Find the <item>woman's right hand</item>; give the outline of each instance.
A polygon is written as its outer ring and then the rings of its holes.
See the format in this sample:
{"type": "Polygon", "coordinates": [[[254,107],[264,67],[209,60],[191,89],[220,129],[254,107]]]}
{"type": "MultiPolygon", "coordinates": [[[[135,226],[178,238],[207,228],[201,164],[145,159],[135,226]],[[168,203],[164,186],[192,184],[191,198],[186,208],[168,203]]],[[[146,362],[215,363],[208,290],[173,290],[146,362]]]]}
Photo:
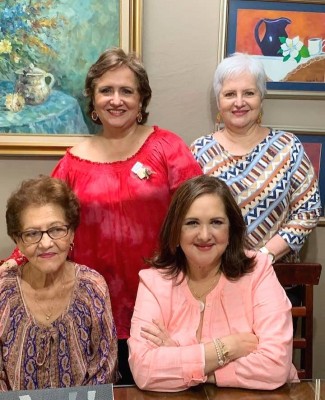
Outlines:
{"type": "Polygon", "coordinates": [[[252,333],[240,333],[227,336],[220,338],[223,343],[228,351],[228,356],[231,361],[241,357],[244,357],[251,353],[257,349],[258,341],[257,336],[252,333]]]}

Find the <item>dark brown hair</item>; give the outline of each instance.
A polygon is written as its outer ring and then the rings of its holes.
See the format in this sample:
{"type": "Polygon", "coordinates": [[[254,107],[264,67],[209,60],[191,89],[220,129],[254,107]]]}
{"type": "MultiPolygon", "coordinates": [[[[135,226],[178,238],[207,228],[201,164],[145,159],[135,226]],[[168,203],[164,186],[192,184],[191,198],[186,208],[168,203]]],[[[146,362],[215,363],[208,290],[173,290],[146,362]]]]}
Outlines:
{"type": "Polygon", "coordinates": [[[67,223],[74,231],[79,224],[80,214],[80,206],[77,197],[64,181],[47,176],[40,176],[40,177],[23,181],[18,189],[12,193],[7,202],[6,216],[7,230],[8,235],[14,240],[16,235],[22,230],[21,221],[21,212],[30,206],[41,206],[49,204],[53,204],[61,207],[64,212],[67,223]]]}
{"type": "Polygon", "coordinates": [[[172,277],[176,277],[180,272],[187,273],[187,261],[184,253],[179,245],[182,226],[186,215],[190,207],[195,200],[201,196],[211,194],[218,196],[223,202],[229,222],[229,244],[222,256],[221,269],[227,278],[236,279],[248,272],[254,267],[255,263],[254,257],[249,257],[245,254],[245,250],[248,246],[246,236],[246,225],[240,210],[228,187],[224,182],[217,178],[204,175],[187,180],[176,191],[172,200],[160,233],[160,249],[156,256],[149,260],[149,264],[157,268],[166,270],[166,274],[172,277]]]}
{"type": "MultiPolygon", "coordinates": [[[[138,58],[135,53],[126,54],[122,48],[111,48],[103,52],[95,63],[90,68],[87,74],[85,82],[85,95],[90,98],[88,108],[88,114],[91,118],[91,114],[94,109],[93,103],[96,81],[107,71],[116,69],[122,66],[126,66],[132,70],[135,75],[137,86],[141,101],[141,106],[142,120],[139,124],[144,124],[147,120],[149,114],[146,109],[150,101],[152,92],[149,83],[148,76],[144,67],[138,58]]],[[[98,118],[95,122],[101,126],[101,122],[98,118]]]]}

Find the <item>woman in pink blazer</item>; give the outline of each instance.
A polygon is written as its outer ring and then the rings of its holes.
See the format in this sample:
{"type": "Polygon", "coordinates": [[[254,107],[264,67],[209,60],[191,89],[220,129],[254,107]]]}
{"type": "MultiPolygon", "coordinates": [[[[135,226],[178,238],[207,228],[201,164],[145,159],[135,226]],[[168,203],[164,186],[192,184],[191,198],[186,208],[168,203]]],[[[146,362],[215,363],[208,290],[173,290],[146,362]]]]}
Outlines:
{"type": "Polygon", "coordinates": [[[128,341],[130,353],[129,362],[136,384],[143,389],[157,391],[180,391],[207,381],[220,386],[272,390],[298,377],[292,363],[292,326],[291,305],[275,274],[268,255],[245,250],[246,227],[242,215],[226,184],[216,178],[203,175],[186,181],[176,192],[161,231],[160,242],[160,252],[150,261],[152,268],[140,271],[140,282],[131,327],[131,335],[128,341]]]}

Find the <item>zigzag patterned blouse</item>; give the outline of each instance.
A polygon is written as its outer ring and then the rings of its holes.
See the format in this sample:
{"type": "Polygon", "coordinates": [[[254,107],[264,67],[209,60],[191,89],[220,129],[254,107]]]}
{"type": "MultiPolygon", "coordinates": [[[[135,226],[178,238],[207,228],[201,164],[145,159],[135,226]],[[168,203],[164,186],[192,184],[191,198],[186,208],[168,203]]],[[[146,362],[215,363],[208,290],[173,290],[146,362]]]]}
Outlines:
{"type": "Polygon", "coordinates": [[[287,242],[291,249],[291,253],[287,256],[285,260],[299,261],[298,253],[310,232],[317,224],[321,209],[318,181],[311,163],[299,139],[291,133],[282,131],[270,130],[269,135],[248,154],[244,156],[233,156],[224,149],[214,138],[212,134],[198,138],[191,144],[191,151],[205,174],[215,176],[226,182],[241,209],[247,226],[249,243],[255,248],[259,248],[263,246],[277,233],[287,242]]]}
{"type": "Polygon", "coordinates": [[[25,306],[20,286],[21,267],[0,267],[0,391],[15,390],[29,390],[56,387],[66,387],[101,384],[115,382],[117,375],[117,342],[115,326],[112,315],[108,289],[103,277],[95,271],[74,263],[76,271],[76,282],[70,303],[66,311],[49,326],[37,322],[25,306]]]}

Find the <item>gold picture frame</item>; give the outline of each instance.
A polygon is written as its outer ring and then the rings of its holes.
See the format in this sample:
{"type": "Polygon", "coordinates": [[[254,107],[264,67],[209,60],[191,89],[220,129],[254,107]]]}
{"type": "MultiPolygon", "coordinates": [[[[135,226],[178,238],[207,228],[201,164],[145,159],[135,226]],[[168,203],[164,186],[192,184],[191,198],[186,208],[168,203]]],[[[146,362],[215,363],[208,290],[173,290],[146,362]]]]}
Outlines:
{"type": "MultiPolygon", "coordinates": [[[[246,35],[243,43],[247,43],[248,37],[252,43],[254,40],[254,29],[249,29],[250,25],[247,22],[253,23],[255,17],[253,11],[256,13],[261,12],[267,13],[276,12],[284,16],[288,13],[295,12],[307,13],[324,17],[325,13],[325,0],[282,0],[278,1],[272,0],[252,0],[248,1],[240,0],[220,0],[220,12],[217,60],[219,63],[225,56],[237,51],[246,52],[267,61],[267,59],[272,57],[266,57],[255,52],[251,53],[246,47],[237,49],[237,29],[239,30],[240,21],[239,14],[246,10],[245,16],[250,15],[251,21],[244,20],[244,14],[241,15],[246,27],[246,35]]],[[[311,81],[302,82],[298,81],[286,82],[281,78],[277,81],[268,83],[267,98],[296,99],[325,99],[324,83],[311,81]]],[[[325,57],[325,53],[323,49],[323,53],[313,61],[322,62],[325,57]],[[322,60],[318,60],[321,56],[322,60]]],[[[300,26],[295,24],[293,19],[288,26],[294,25],[297,30],[294,35],[299,31],[300,26]]],[[[287,66],[289,63],[283,63],[282,67],[287,66]]],[[[277,72],[282,69],[277,68],[277,72]]],[[[281,57],[273,57],[279,59],[281,57]]],[[[302,70],[302,66],[298,67],[302,70]]]]}
{"type": "MultiPolygon", "coordinates": [[[[0,155],[7,156],[14,156],[18,155],[29,156],[59,156],[64,154],[67,148],[72,146],[84,139],[88,135],[84,134],[83,135],[73,134],[69,135],[63,134],[41,134],[24,134],[23,132],[15,134],[0,133],[0,155]]],[[[120,41],[119,46],[128,52],[133,51],[141,57],[142,53],[142,22],[143,0],[119,0],[120,12],[120,41]]]]}

